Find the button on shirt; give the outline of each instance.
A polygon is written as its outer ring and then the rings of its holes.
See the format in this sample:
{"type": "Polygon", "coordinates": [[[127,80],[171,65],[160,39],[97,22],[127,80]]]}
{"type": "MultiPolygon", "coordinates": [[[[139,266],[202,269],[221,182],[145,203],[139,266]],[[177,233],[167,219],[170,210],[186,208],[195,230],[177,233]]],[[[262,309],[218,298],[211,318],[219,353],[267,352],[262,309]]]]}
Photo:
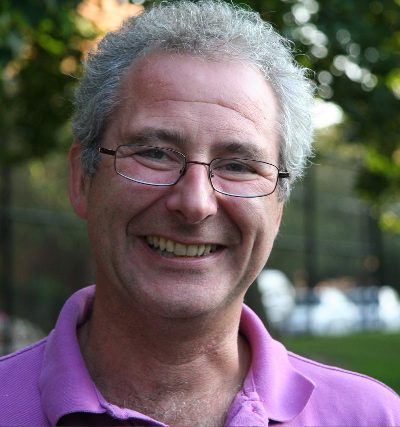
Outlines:
{"type": "MultiPolygon", "coordinates": [[[[386,386],[375,380],[365,376],[315,362],[289,352],[278,342],[272,339],[259,319],[248,307],[243,306],[240,331],[248,340],[252,353],[252,363],[241,390],[232,402],[224,425],[237,427],[278,425],[285,427],[318,426],[379,427],[400,426],[400,397],[386,386]]],[[[76,330],[89,316],[95,290],[93,286],[78,291],[65,304],[54,329],[47,338],[13,354],[0,358],[0,426],[107,425],[165,426],[164,424],[132,409],[118,407],[106,401],[97,389],[88,372],[79,347],[76,330]]]]}

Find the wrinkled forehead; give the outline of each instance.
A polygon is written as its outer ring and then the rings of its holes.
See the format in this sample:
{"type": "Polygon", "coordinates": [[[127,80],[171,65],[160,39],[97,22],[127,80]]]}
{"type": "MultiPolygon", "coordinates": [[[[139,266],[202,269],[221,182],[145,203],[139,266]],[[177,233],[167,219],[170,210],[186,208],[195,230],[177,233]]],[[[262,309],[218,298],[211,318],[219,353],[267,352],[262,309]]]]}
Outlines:
{"type": "Polygon", "coordinates": [[[280,134],[279,119],[279,108],[275,93],[270,85],[258,69],[248,64],[230,60],[213,60],[187,54],[180,54],[154,51],[134,62],[125,75],[121,85],[119,106],[128,105],[131,111],[138,105],[143,105],[143,99],[149,105],[167,101],[179,101],[187,104],[188,108],[192,108],[196,103],[206,105],[216,105],[229,109],[254,123],[260,130],[265,128],[274,129],[275,134],[280,134]]]}

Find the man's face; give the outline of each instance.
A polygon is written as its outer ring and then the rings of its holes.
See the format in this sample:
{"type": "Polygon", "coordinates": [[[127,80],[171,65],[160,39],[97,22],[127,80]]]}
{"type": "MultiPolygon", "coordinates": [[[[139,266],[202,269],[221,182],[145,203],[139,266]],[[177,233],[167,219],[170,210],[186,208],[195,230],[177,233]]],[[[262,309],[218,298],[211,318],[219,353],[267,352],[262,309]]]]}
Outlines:
{"type": "MultiPolygon", "coordinates": [[[[132,182],[116,174],[112,156],[102,156],[97,173],[83,185],[83,173],[77,161],[72,162],[72,183],[71,200],[80,216],[87,219],[89,235],[96,263],[98,292],[116,301],[170,317],[182,317],[193,316],[241,303],[244,293],[266,263],[280,223],[282,204],[277,198],[276,192],[266,197],[247,199],[226,196],[213,191],[204,165],[192,164],[178,183],[171,187],[155,187],[132,182]],[[200,256],[179,256],[179,245],[192,245],[190,250],[197,251],[206,244],[206,253],[200,256]],[[163,252],[151,246],[154,239],[165,239],[168,250],[163,252]]],[[[119,145],[145,141],[148,145],[169,147],[184,153],[188,159],[207,163],[216,157],[240,157],[258,159],[278,165],[278,107],[272,90],[257,71],[243,64],[224,62],[213,62],[190,56],[153,53],[134,63],[123,82],[119,105],[108,124],[102,143],[105,148],[114,149],[119,145]],[[159,135],[168,134],[168,138],[159,135]]]]}

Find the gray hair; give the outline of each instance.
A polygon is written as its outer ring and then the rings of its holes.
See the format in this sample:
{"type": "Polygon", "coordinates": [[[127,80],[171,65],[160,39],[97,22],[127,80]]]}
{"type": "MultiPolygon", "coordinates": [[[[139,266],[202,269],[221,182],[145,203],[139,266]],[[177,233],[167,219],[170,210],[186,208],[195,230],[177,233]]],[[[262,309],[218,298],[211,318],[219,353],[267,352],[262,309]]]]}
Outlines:
{"type": "Polygon", "coordinates": [[[134,61],[154,50],[162,50],[175,53],[185,53],[210,59],[239,61],[256,67],[271,85],[278,99],[280,108],[280,134],[281,138],[279,168],[290,172],[290,179],[281,181],[279,190],[280,198],[288,198],[290,191],[290,185],[303,174],[308,158],[312,153],[312,139],[313,129],[311,115],[313,92],[313,86],[307,75],[307,70],[299,66],[294,60],[290,43],[276,32],[270,24],[263,21],[258,13],[218,0],[201,0],[196,2],[187,0],[160,3],[150,8],[138,16],[127,19],[119,30],[107,34],[93,51],[89,53],[85,66],[85,71],[75,94],[75,115],[73,119],[73,127],[74,137],[83,145],[82,160],[86,174],[95,174],[99,155],[97,150],[109,117],[117,104],[121,81],[134,61]]]}

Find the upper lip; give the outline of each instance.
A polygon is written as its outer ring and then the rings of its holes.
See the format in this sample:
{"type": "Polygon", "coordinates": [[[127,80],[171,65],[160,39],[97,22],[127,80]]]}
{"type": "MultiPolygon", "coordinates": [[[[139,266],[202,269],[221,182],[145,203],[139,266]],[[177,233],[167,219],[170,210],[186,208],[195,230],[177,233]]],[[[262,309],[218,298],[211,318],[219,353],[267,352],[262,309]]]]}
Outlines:
{"type": "Polygon", "coordinates": [[[211,239],[209,240],[203,239],[199,240],[199,239],[188,240],[186,236],[186,238],[168,237],[166,235],[154,233],[148,233],[150,234],[143,235],[143,238],[151,237],[162,238],[173,241],[175,243],[179,243],[185,245],[209,245],[224,246],[224,245],[215,241],[211,239]]]}

